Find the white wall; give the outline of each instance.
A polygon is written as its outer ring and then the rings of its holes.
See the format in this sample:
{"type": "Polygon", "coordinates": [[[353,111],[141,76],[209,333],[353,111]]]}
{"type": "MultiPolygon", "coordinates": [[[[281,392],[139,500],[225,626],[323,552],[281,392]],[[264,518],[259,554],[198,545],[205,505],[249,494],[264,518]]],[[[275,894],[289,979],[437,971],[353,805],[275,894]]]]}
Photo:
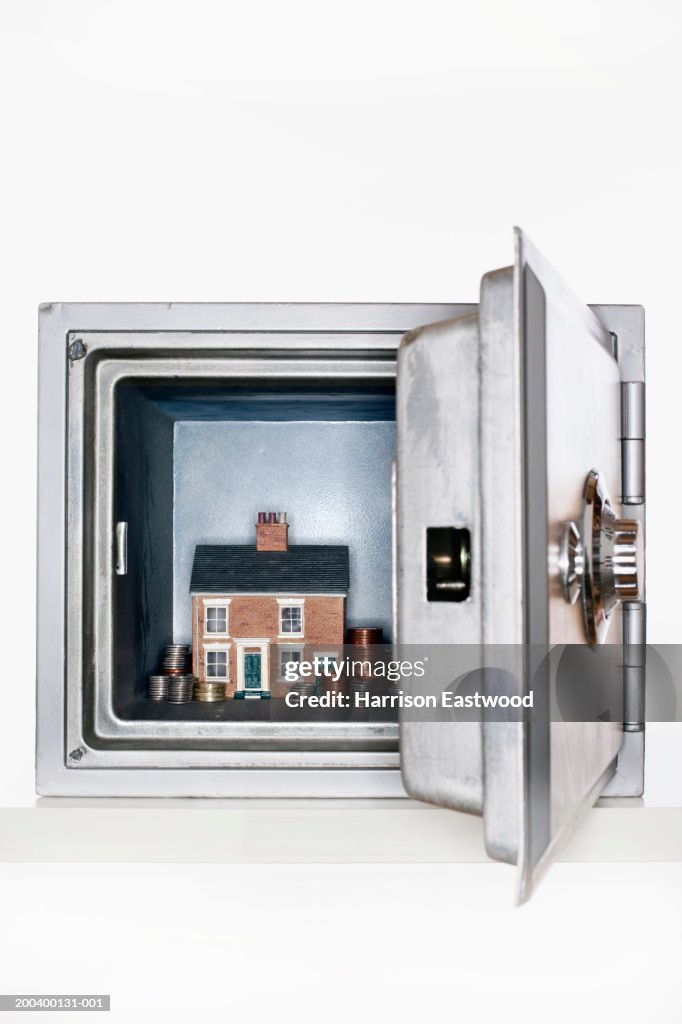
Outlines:
{"type": "MultiPolygon", "coordinates": [[[[679,6],[671,0],[579,0],[550,4],[540,0],[280,2],[5,0],[0,9],[0,80],[1,112],[0,279],[3,299],[2,504],[4,675],[0,712],[0,805],[33,800],[33,713],[36,307],[45,300],[475,300],[481,272],[511,260],[511,225],[522,225],[586,301],[644,303],[648,319],[650,637],[655,643],[680,640],[670,529],[681,500],[677,427],[682,360],[678,336],[682,174],[679,6]]],[[[427,964],[442,962],[419,937],[435,927],[446,950],[477,917],[470,897],[440,905],[451,878],[425,893],[430,915],[423,920],[426,877],[413,867],[389,885],[361,871],[346,895],[357,911],[359,931],[339,926],[326,886],[337,887],[336,877],[299,891],[304,906],[320,905],[305,936],[299,925],[280,937],[306,957],[306,935],[319,976],[308,992],[277,1007],[282,1019],[313,1019],[311,1001],[339,961],[351,972],[345,985],[393,985],[392,964],[406,964],[396,978],[407,998],[386,997],[393,1019],[412,1019],[427,964]],[[366,950],[387,939],[366,922],[377,913],[404,930],[384,970],[368,976],[366,950]],[[410,893],[404,915],[397,914],[402,889],[410,893]]],[[[606,918],[599,950],[589,947],[584,962],[567,960],[539,1019],[552,1019],[552,1001],[571,1008],[571,986],[581,977],[580,1016],[590,1021],[600,1006],[635,1020],[631,970],[643,953],[633,934],[667,936],[664,912],[679,895],[680,874],[646,876],[631,904],[635,931],[621,918],[612,880],[587,868],[563,888],[554,880],[543,910],[532,909],[541,929],[569,914],[577,947],[590,920],[606,918]]],[[[547,947],[538,948],[518,916],[490,956],[526,963],[529,991],[547,969],[547,947]]],[[[6,893],[44,893],[46,913],[59,913],[52,897],[63,876],[44,874],[34,891],[29,868],[26,875],[0,873],[6,893]]],[[[507,1005],[508,987],[493,980],[485,994],[512,1019],[521,1019],[522,988],[507,1005]]],[[[339,1003],[360,1020],[380,1015],[377,992],[352,1004],[346,995],[339,1003]]],[[[143,914],[148,876],[131,868],[126,890],[143,914]]],[[[438,983],[475,996],[445,955],[438,983]]],[[[45,951],[29,980],[56,988],[45,951]]],[[[138,963],[116,983],[149,989],[138,963]]],[[[279,966],[260,992],[274,1013],[279,966]]],[[[272,913],[290,910],[276,886],[267,892],[272,913]]],[[[57,944],[70,926],[51,917],[47,933],[57,944]]],[[[662,966],[646,977],[651,987],[673,984],[662,966]]],[[[1,989],[13,987],[12,960],[2,960],[1,989]]],[[[113,911],[112,925],[125,945],[126,914],[113,911]]],[[[483,918],[493,930],[501,926],[488,898],[483,918]]],[[[89,960],[73,984],[99,978],[89,960]]],[[[461,1020],[491,1019],[472,1004],[461,1020]]],[[[87,916],[81,923],[90,943],[96,923],[87,916]]],[[[619,870],[624,895],[637,881],[619,870]]],[[[656,1021],[679,1018],[657,1006],[656,1021]]],[[[264,1020],[254,1007],[239,1020],[264,1020]]],[[[173,947],[179,954],[186,936],[179,930],[173,947]]],[[[224,963],[241,962],[230,945],[224,963]]],[[[488,948],[482,936],[475,948],[483,959],[488,948]]]]}

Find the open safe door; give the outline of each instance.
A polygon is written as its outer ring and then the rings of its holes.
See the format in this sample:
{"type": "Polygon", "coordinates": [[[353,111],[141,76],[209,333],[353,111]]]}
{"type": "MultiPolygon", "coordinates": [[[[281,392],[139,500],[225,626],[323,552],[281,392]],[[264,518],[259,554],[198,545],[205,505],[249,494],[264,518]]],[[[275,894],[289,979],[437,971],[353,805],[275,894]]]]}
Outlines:
{"type": "Polygon", "coordinates": [[[452,715],[417,716],[401,711],[401,768],[407,792],[420,799],[483,816],[486,847],[492,857],[518,866],[518,901],[524,901],[560,846],[600,795],[636,795],[642,793],[643,727],[632,707],[641,707],[640,675],[627,673],[643,640],[642,566],[643,488],[628,478],[644,474],[624,440],[639,415],[631,400],[643,395],[643,347],[624,326],[623,307],[587,307],[578,300],[519,230],[515,231],[515,265],[484,276],[478,313],[417,329],[404,336],[398,357],[395,610],[397,642],[431,652],[458,652],[460,666],[469,657],[482,693],[494,690],[502,677],[506,691],[534,699],[532,713],[461,720],[452,715]]]}

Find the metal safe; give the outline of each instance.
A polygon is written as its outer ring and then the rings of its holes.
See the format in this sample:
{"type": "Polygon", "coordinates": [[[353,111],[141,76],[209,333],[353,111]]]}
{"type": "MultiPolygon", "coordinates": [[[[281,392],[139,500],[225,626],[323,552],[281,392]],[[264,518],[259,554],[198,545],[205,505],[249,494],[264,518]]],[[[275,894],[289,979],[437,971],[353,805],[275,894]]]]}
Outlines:
{"type": "Polygon", "coordinates": [[[39,794],[72,796],[415,797],[482,816],[489,855],[517,866],[520,898],[525,898],[567,834],[600,795],[637,796],[644,790],[644,326],[641,306],[584,306],[520,231],[516,230],[513,266],[484,275],[478,305],[166,304],[46,304],[40,309],[39,598],[37,785],[39,794]],[[386,638],[404,644],[447,644],[506,650],[522,687],[536,670],[533,651],[577,644],[588,653],[611,645],[623,680],[622,721],[555,721],[549,713],[531,721],[432,722],[423,720],[315,722],[274,716],[150,710],[142,688],[163,644],[191,637],[188,582],[194,545],[227,536],[246,543],[255,508],[288,508],[295,531],[312,542],[352,541],[348,621],[380,623],[386,638]],[[453,576],[449,545],[466,554],[453,576]]]}

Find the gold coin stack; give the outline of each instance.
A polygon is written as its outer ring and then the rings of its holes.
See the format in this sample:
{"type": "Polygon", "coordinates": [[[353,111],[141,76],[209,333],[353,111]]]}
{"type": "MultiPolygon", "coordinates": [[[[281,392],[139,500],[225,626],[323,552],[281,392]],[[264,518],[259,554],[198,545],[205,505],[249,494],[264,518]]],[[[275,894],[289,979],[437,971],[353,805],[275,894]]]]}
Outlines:
{"type": "Polygon", "coordinates": [[[227,688],[225,683],[204,681],[197,681],[194,685],[194,700],[207,703],[224,701],[227,697],[227,688]]]}

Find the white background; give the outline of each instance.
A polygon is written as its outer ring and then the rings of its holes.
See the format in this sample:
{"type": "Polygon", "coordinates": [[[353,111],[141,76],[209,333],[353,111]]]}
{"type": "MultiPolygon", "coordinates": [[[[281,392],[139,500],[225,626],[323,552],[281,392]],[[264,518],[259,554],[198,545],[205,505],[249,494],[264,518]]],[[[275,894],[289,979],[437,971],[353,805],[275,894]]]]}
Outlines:
{"type": "MultiPolygon", "coordinates": [[[[48,300],[236,300],[475,301],[481,272],[511,262],[511,224],[520,223],[586,301],[643,303],[647,309],[650,638],[658,643],[680,641],[673,524],[682,502],[679,467],[679,301],[682,165],[679,6],[674,0],[429,2],[271,2],[4,0],[0,6],[2,379],[2,554],[3,692],[0,707],[0,806],[33,801],[36,346],[37,305],[48,300]]],[[[414,1020],[637,1020],[678,1021],[682,1007],[676,983],[681,871],[679,866],[557,866],[528,909],[510,911],[511,876],[501,866],[271,867],[174,868],[16,865],[0,869],[0,990],[112,991],[119,1020],[414,1020]]],[[[680,734],[659,728],[658,767],[680,734]]]]}

